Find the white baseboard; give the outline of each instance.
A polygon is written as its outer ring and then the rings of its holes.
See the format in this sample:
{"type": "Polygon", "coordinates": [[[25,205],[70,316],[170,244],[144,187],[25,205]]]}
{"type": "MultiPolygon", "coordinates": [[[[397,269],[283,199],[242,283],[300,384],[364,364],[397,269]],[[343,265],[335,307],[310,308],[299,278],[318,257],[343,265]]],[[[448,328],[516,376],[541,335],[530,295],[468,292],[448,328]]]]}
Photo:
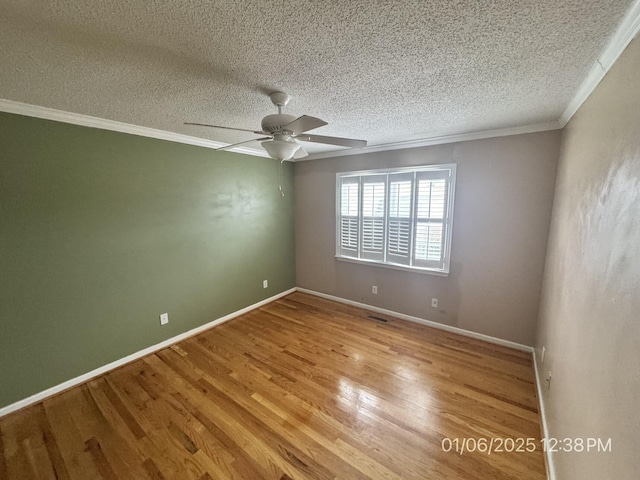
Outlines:
{"type": "Polygon", "coordinates": [[[526,352],[533,352],[533,347],[487,335],[447,325],[421,318],[362,303],[323,293],[299,287],[298,286],[297,291],[353,306],[380,313],[427,326],[476,339],[526,352]]]}
{"type": "Polygon", "coordinates": [[[47,398],[70,388],[86,382],[109,371],[117,368],[133,361],[167,347],[232,319],[296,291],[295,287],[261,301],[178,335],[134,353],[96,369],[35,394],[31,396],[4,407],[0,408],[0,417],[4,416],[18,410],[41,401],[47,398]]]}
{"type": "MultiPolygon", "coordinates": [[[[60,384],[4,407],[0,408],[0,417],[41,401],[70,388],[79,385],[107,372],[162,349],[209,329],[294,292],[298,291],[383,314],[457,334],[526,352],[533,352],[533,348],[529,346],[451,326],[446,325],[417,317],[365,304],[303,288],[297,287],[285,291],[225,316],[146,348],[60,384]]],[[[544,431],[546,436],[546,424],[543,412],[542,399],[539,394],[544,431]]],[[[536,381],[540,381],[536,369],[536,381]]],[[[534,354],[534,367],[536,366],[534,354]]]]}
{"type": "MultiPolygon", "coordinates": [[[[538,367],[538,361],[536,353],[534,349],[533,354],[533,362],[539,408],[542,427],[542,434],[545,439],[549,439],[549,433],[547,423],[543,396],[542,395],[542,379],[540,376],[540,371],[538,367]]],[[[547,476],[548,480],[554,480],[556,479],[552,453],[548,450],[544,453],[546,461],[547,476]]]]}

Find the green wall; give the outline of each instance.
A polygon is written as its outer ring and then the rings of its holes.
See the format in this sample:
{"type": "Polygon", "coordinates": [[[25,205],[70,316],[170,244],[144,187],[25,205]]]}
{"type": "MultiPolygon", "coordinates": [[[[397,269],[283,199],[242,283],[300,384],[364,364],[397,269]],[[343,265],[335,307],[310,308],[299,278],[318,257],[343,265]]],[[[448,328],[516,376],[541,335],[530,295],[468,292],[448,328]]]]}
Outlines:
{"type": "Polygon", "coordinates": [[[283,176],[285,198],[279,194],[277,161],[27,117],[0,113],[0,407],[4,406],[295,286],[292,167],[286,163],[283,176]],[[157,316],[168,311],[170,323],[161,327],[157,316]],[[262,289],[262,279],[269,279],[269,288],[262,289]]]}

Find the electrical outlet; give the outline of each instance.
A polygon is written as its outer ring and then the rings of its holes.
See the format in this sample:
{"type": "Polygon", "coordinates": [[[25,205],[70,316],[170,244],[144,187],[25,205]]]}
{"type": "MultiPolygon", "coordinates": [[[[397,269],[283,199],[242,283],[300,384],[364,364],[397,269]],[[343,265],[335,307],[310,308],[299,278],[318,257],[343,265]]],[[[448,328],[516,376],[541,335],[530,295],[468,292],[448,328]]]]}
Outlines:
{"type": "Polygon", "coordinates": [[[264,289],[268,288],[268,280],[263,280],[263,287],[264,289]]]}
{"type": "Polygon", "coordinates": [[[378,292],[378,287],[374,285],[372,287],[372,294],[377,294],[378,292]]]}
{"type": "Polygon", "coordinates": [[[546,350],[544,346],[542,347],[541,358],[541,363],[544,363],[545,353],[546,350]]]}
{"type": "Polygon", "coordinates": [[[431,307],[434,308],[438,308],[438,299],[436,298],[432,298],[431,301],[431,307]]]}
{"type": "Polygon", "coordinates": [[[160,323],[161,325],[165,325],[168,324],[169,320],[169,315],[168,313],[164,313],[160,315],[160,323]]]}

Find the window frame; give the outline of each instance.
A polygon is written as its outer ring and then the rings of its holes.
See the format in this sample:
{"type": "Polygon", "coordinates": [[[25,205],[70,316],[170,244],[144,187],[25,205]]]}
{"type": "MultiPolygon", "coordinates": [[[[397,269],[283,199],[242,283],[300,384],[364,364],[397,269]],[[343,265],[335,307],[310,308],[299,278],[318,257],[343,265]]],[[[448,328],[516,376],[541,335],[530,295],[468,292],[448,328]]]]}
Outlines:
{"type": "Polygon", "coordinates": [[[450,270],[457,163],[412,166],[408,167],[340,172],[336,173],[336,209],[335,213],[336,223],[335,239],[336,243],[335,258],[341,261],[440,276],[448,276],[450,270]],[[419,180],[441,177],[446,180],[445,187],[444,214],[442,220],[442,255],[439,261],[416,259],[416,230],[419,224],[433,222],[433,216],[426,220],[418,216],[419,180]],[[411,177],[410,226],[408,261],[404,263],[390,261],[388,248],[389,234],[391,175],[399,179],[411,177]],[[363,202],[364,186],[366,177],[385,177],[384,205],[383,248],[380,259],[373,258],[367,253],[363,259],[362,245],[363,241],[364,206],[363,202]],[[358,185],[357,248],[343,254],[341,239],[341,186],[345,178],[358,185]],[[355,256],[350,256],[349,252],[355,252],[355,256]],[[437,262],[438,266],[434,267],[432,262],[437,262]]]}

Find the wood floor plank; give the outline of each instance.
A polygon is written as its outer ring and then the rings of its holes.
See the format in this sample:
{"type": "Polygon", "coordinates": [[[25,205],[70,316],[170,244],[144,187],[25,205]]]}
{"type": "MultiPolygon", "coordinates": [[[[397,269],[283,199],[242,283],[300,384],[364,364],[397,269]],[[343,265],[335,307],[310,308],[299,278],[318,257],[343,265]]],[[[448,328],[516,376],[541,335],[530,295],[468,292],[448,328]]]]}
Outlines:
{"type": "Polygon", "coordinates": [[[366,310],[297,292],[25,409],[0,418],[0,479],[88,479],[99,478],[307,480],[423,479],[428,478],[457,479],[538,480],[546,477],[539,435],[539,416],[530,354],[378,314],[388,322],[373,321],[366,310]],[[538,448],[531,452],[444,451],[448,441],[532,438],[538,448]]]}
{"type": "Polygon", "coordinates": [[[22,443],[22,446],[28,459],[32,471],[38,478],[47,479],[54,479],[56,476],[42,433],[39,428],[37,414],[26,418],[21,428],[25,429],[25,438],[22,443]]]}
{"type": "Polygon", "coordinates": [[[45,447],[52,466],[54,477],[60,480],[65,480],[70,478],[68,471],[61,453],[57,439],[53,431],[45,410],[43,404],[41,403],[35,407],[34,412],[37,419],[39,429],[41,433],[44,446],[45,447]]]}
{"type": "Polygon", "coordinates": [[[139,477],[143,478],[144,471],[139,458],[140,450],[129,430],[121,425],[122,420],[115,409],[102,395],[99,385],[106,381],[104,376],[79,387],[81,395],[77,404],[73,405],[72,416],[85,441],[85,448],[91,457],[95,466],[102,476],[114,474],[114,478],[139,477]]]}
{"type": "MultiPolygon", "coordinates": [[[[151,405],[146,405],[141,409],[135,407],[138,397],[144,390],[135,391],[137,384],[125,370],[121,379],[113,382],[113,387],[136,421],[146,434],[148,442],[141,442],[140,446],[146,455],[155,460],[156,466],[169,478],[199,478],[210,470],[215,472],[217,478],[232,478],[224,467],[224,462],[219,462],[219,456],[215,452],[225,453],[223,448],[219,448],[215,438],[210,437],[200,438],[204,435],[198,432],[196,422],[177,403],[173,397],[178,390],[168,388],[168,385],[158,382],[157,375],[146,365],[142,371],[150,387],[159,392],[151,405]],[[172,451],[172,455],[168,457],[164,455],[159,456],[158,452],[172,451]],[[123,385],[131,385],[128,394],[124,391],[123,385]],[[201,451],[203,447],[210,455],[203,455],[201,451]],[[134,395],[137,400],[130,400],[134,395]]],[[[142,466],[148,470],[148,464],[142,466]]]]}
{"type": "Polygon", "coordinates": [[[7,464],[5,456],[4,435],[2,428],[2,424],[0,422],[0,478],[8,478],[8,473],[7,464]]]}
{"type": "Polygon", "coordinates": [[[99,478],[99,473],[95,467],[89,452],[85,451],[85,444],[79,431],[76,426],[71,413],[70,405],[74,405],[74,396],[72,391],[65,395],[60,395],[47,399],[43,403],[47,418],[55,435],[65,467],[66,467],[70,478],[99,478]]]}
{"type": "MultiPolygon", "coordinates": [[[[244,409],[243,417],[252,417],[255,424],[261,424],[260,430],[274,432],[265,440],[281,445],[286,456],[297,459],[298,463],[304,464],[306,470],[310,469],[310,464],[316,464],[313,478],[324,478],[318,469],[324,465],[332,471],[345,471],[349,477],[355,480],[363,478],[358,471],[328,450],[322,445],[313,441],[305,435],[300,435],[300,430],[294,425],[256,402],[252,392],[247,392],[243,384],[238,382],[232,376],[227,378],[207,379],[208,385],[212,381],[216,383],[215,387],[219,393],[232,400],[236,404],[227,409],[237,408],[240,413],[244,409]]],[[[184,347],[188,351],[193,348],[202,355],[207,355],[207,352],[202,352],[195,344],[184,347]]],[[[327,473],[325,478],[332,478],[333,474],[327,473]]],[[[173,361],[181,361],[178,357],[173,361]]]]}
{"type": "Polygon", "coordinates": [[[29,439],[29,429],[25,427],[25,422],[31,417],[30,412],[23,410],[17,412],[2,419],[2,425],[0,428],[2,430],[4,439],[4,454],[7,466],[7,478],[11,479],[24,477],[27,478],[38,478],[38,472],[34,470],[30,460],[29,455],[25,447],[25,441],[29,439]]]}
{"type": "Polygon", "coordinates": [[[186,393],[191,402],[204,412],[209,420],[217,425],[222,430],[229,433],[234,442],[240,446],[246,455],[250,457],[267,472],[266,478],[279,478],[283,472],[289,474],[295,478],[310,478],[298,471],[295,465],[284,462],[282,457],[278,455],[274,447],[255,435],[244,421],[241,415],[230,413],[219,405],[219,399],[208,394],[214,389],[212,385],[199,380],[194,384],[167,367],[159,358],[154,356],[145,359],[159,374],[164,383],[172,388],[186,393]]]}

